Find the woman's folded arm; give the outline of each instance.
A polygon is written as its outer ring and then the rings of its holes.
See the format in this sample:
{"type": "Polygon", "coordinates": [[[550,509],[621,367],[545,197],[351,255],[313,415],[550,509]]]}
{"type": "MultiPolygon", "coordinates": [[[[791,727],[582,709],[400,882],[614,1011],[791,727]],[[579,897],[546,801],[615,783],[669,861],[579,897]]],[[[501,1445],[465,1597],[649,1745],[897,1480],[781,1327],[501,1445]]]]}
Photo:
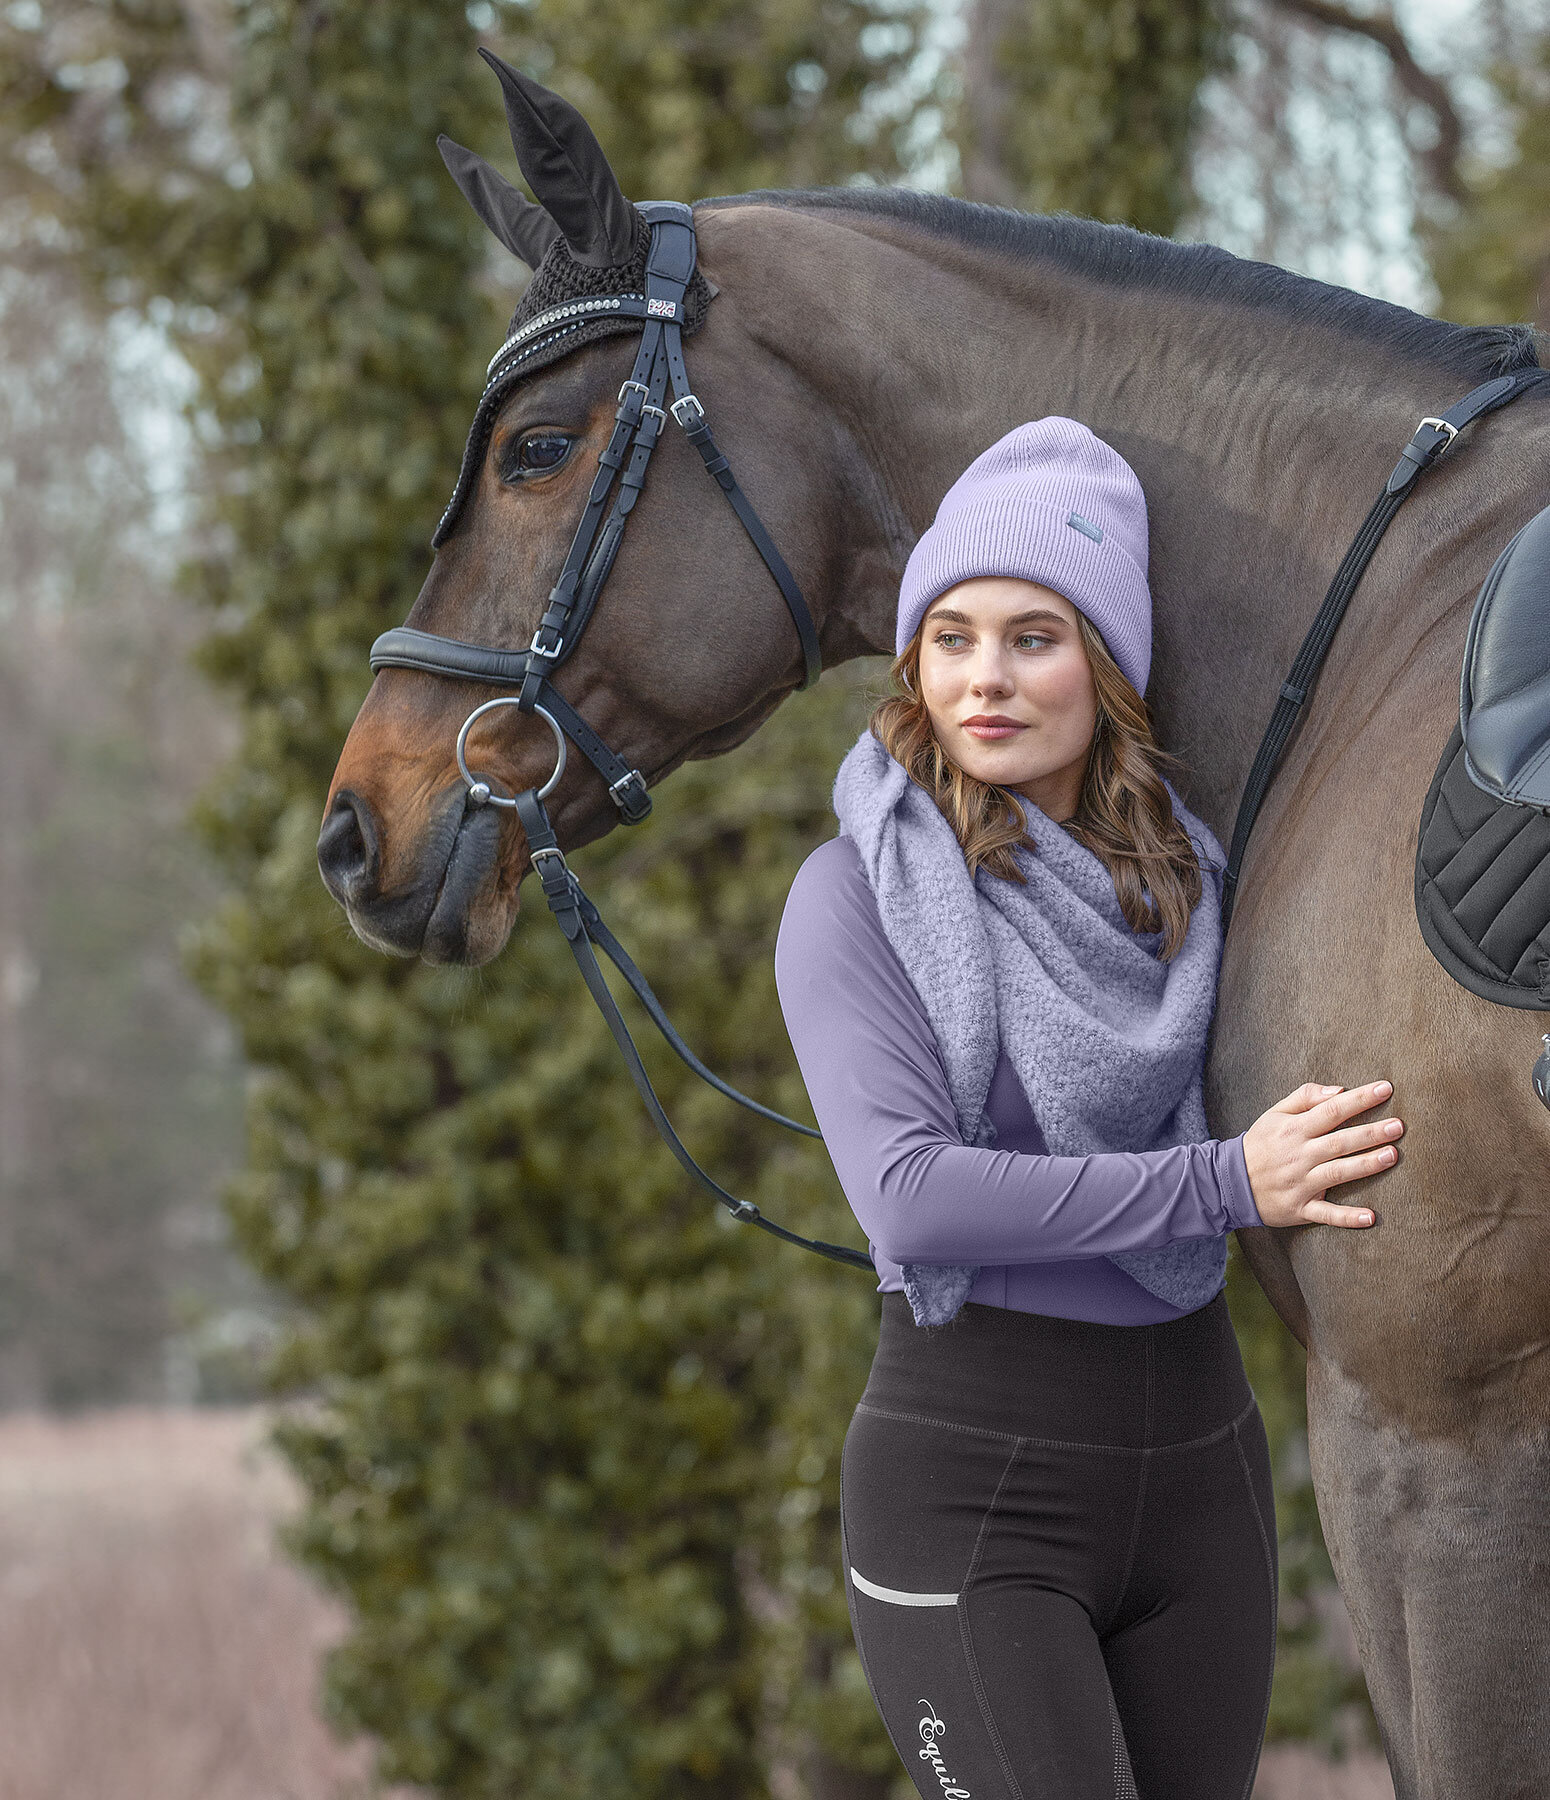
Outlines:
{"type": "Polygon", "coordinates": [[[941,1057],[920,1000],[887,939],[853,844],[841,837],[813,852],[792,884],[777,943],[774,969],[785,1021],[825,1143],[852,1210],[878,1251],[895,1263],[1006,1265],[1160,1248],[1168,1242],[1260,1223],[1247,1178],[1241,1137],[1156,1150],[1057,1157],[962,1144],[941,1057]]]}

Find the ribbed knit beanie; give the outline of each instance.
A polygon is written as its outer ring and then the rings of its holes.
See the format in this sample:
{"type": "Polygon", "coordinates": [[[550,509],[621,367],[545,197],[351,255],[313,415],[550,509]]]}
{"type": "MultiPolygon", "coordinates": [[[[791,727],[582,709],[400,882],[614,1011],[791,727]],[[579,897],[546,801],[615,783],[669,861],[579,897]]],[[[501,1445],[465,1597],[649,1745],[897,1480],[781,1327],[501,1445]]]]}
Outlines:
{"type": "Polygon", "coordinates": [[[1017,576],[1058,591],[1092,621],[1127,680],[1143,695],[1149,674],[1152,640],[1146,502],[1137,476],[1120,454],[1075,419],[1051,416],[1016,427],[976,458],[946,492],[933,522],[911,552],[902,580],[896,631],[896,653],[903,654],[931,603],[957,583],[980,576],[1017,576]]]}

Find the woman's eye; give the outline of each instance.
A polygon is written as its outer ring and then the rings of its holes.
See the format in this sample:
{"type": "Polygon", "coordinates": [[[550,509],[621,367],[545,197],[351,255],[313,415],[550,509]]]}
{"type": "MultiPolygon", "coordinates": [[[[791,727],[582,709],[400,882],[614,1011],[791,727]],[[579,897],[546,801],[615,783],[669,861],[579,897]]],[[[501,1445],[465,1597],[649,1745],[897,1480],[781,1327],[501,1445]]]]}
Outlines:
{"type": "Polygon", "coordinates": [[[938,646],[948,650],[961,639],[961,634],[945,631],[937,634],[935,640],[938,646]]]}
{"type": "Polygon", "coordinates": [[[551,471],[562,464],[570,452],[572,439],[561,433],[544,432],[531,435],[521,440],[513,464],[512,472],[517,475],[551,471]]]}
{"type": "Polygon", "coordinates": [[[1050,642],[1043,634],[1035,633],[1020,634],[1016,641],[1020,644],[1034,644],[1050,642]]]}

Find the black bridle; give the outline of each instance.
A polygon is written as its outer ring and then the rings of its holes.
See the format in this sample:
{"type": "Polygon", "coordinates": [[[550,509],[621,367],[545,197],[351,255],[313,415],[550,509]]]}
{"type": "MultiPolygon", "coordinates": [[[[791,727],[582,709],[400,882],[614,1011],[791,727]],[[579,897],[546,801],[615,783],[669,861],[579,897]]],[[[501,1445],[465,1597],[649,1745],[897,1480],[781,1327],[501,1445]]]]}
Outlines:
{"type": "MultiPolygon", "coordinates": [[[[685,1171],[738,1219],[823,1256],[873,1271],[871,1257],[852,1249],[802,1237],[766,1218],[754,1204],[732,1196],[696,1163],[670,1124],[599,965],[594,945],[614,963],[672,1049],[698,1077],[746,1109],[802,1135],[821,1138],[821,1133],[758,1103],[721,1080],[698,1059],[679,1036],[644,977],[602,920],[566,861],[543,803],[564,772],[568,736],[598,769],[625,824],[640,823],[652,806],[644,777],[606,744],[552,685],[552,672],[574,651],[614,562],[627,523],[643,487],[650,459],[671,414],[729,502],[786,601],[804,657],[803,689],[818,679],[822,665],[817,628],[802,591],[716,444],[703,406],[691,388],[682,347],[685,293],[696,267],[697,247],[691,209],[678,202],[649,202],[636,208],[651,228],[643,294],[586,296],[540,313],[508,338],[489,365],[486,394],[528,360],[601,314],[642,320],[642,338],[630,375],[619,390],[614,426],[558,577],[527,649],[518,651],[475,645],[404,626],[379,636],[369,652],[373,672],[389,666],[519,690],[473,709],[457,736],[456,753],[470,807],[495,806],[515,809],[545,896],[657,1128],[685,1171]],[[556,767],[543,785],[506,798],[467,766],[468,730],[480,716],[504,705],[542,716],[557,738],[556,767]]],[[[440,539],[465,493],[462,478],[436,535],[440,539]]]]}
{"type": "MultiPolygon", "coordinates": [[[[805,689],[822,671],[817,628],[799,586],[715,443],[703,406],[691,389],[682,349],[685,291],[695,271],[697,251],[691,208],[678,202],[649,202],[637,208],[650,227],[644,293],[588,296],[550,308],[514,331],[489,365],[485,396],[531,359],[600,315],[642,320],[642,339],[629,377],[620,388],[614,426],[556,583],[526,650],[476,645],[406,627],[389,629],[371,646],[371,668],[395,667],[519,690],[473,709],[457,736],[456,754],[470,806],[495,805],[517,812],[543,892],[656,1126],[682,1167],[734,1217],[827,1258],[875,1271],[869,1255],[790,1232],[720,1186],[695,1162],[668,1120],[597,961],[594,945],[614,963],[672,1049],[697,1076],[742,1107],[795,1132],[814,1138],[822,1134],[756,1102],[720,1079],[683,1042],[642,974],[608,929],[566,862],[543,803],[564,772],[568,736],[598,769],[625,824],[640,823],[652,808],[643,775],[608,747],[551,684],[551,674],[574,650],[610,571],[669,412],[726,496],[785,599],[802,645],[805,689]],[[470,728],[485,713],[507,705],[545,718],[558,743],[556,768],[542,785],[505,798],[467,767],[465,749],[470,728]]],[[[1224,878],[1222,926],[1230,923],[1240,867],[1253,823],[1351,598],[1390,522],[1422,473],[1435,464],[1466,426],[1550,377],[1538,367],[1495,378],[1474,390],[1442,415],[1423,419],[1343,559],[1279,695],[1241,796],[1224,878]]],[[[469,471],[467,463],[435,537],[439,542],[464,498],[469,471]]]]}
{"type": "MultiPolygon", "coordinates": [[[[503,344],[489,365],[485,392],[509,380],[517,368],[600,314],[643,321],[642,340],[630,374],[619,390],[614,427],[560,572],[527,649],[518,651],[476,645],[401,626],[379,636],[370,651],[371,668],[396,667],[519,689],[515,704],[528,713],[542,706],[598,769],[625,824],[640,823],[652,806],[643,776],[608,747],[554,688],[549,677],[574,650],[610,572],[669,411],[720,486],[782,593],[798,633],[806,668],[801,689],[816,681],[822,668],[817,629],[802,591],[714,441],[703,406],[691,389],[681,338],[685,292],[695,270],[697,249],[691,208],[677,202],[646,202],[636,208],[651,227],[644,293],[582,297],[532,318],[503,344]]],[[[473,804],[516,805],[470,781],[473,804]]],[[[462,482],[436,533],[439,540],[462,497],[462,482]]]]}

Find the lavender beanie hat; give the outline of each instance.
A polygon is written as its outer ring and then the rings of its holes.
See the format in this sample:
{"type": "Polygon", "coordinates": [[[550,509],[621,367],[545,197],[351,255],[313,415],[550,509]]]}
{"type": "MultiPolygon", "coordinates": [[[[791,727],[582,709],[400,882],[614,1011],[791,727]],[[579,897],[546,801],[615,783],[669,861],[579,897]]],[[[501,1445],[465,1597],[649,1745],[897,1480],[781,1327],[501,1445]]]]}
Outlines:
{"type": "Polygon", "coordinates": [[[932,602],[957,583],[978,576],[1018,576],[1059,592],[1092,621],[1124,675],[1142,695],[1149,675],[1152,641],[1146,503],[1139,481],[1127,462],[1079,421],[1051,416],[1016,427],[976,458],[946,492],[933,522],[912,550],[903,575],[896,630],[896,653],[902,654],[932,602]]]}

